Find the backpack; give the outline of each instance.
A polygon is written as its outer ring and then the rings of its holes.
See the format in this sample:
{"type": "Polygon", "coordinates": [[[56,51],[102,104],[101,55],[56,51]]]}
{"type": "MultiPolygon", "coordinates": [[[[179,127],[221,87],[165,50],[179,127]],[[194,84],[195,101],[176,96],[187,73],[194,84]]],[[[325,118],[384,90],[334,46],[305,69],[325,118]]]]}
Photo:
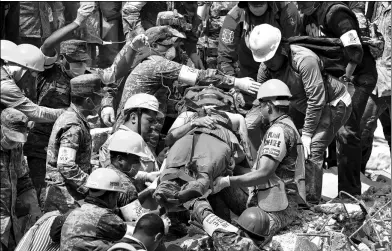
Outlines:
{"type": "Polygon", "coordinates": [[[179,114],[186,111],[192,111],[200,113],[203,112],[203,106],[208,105],[215,105],[218,110],[231,112],[236,113],[244,114],[247,112],[239,106],[243,103],[240,99],[241,97],[239,92],[226,92],[221,89],[211,85],[207,86],[196,86],[187,88],[184,92],[182,99],[177,103],[176,108],[179,114]]]}

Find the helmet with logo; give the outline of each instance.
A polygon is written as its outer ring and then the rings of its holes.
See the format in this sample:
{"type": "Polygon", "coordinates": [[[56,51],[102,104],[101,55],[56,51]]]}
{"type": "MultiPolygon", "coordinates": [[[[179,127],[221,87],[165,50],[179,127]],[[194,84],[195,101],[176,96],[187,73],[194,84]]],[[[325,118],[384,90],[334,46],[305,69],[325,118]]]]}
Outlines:
{"type": "Polygon", "coordinates": [[[104,191],[108,191],[125,192],[125,191],[126,190],[121,187],[121,179],[119,175],[114,170],[107,168],[98,168],[92,172],[88,178],[85,186],[88,188],[104,191]]]}
{"type": "Polygon", "coordinates": [[[269,232],[270,224],[270,219],[267,213],[261,209],[257,207],[251,207],[247,209],[240,215],[240,216],[236,222],[242,229],[258,237],[264,238],[264,237],[268,236],[269,232]]]}
{"type": "Polygon", "coordinates": [[[1,40],[0,45],[1,43],[1,53],[0,55],[2,60],[8,60],[12,54],[13,55],[16,51],[17,49],[17,45],[14,43],[8,40],[1,40]]]}
{"type": "Polygon", "coordinates": [[[262,84],[258,91],[257,97],[257,101],[265,101],[269,100],[275,105],[284,106],[288,106],[290,101],[289,100],[292,96],[290,91],[288,87],[285,83],[280,80],[276,79],[271,79],[262,84]]]}
{"type": "Polygon", "coordinates": [[[115,132],[112,137],[107,150],[112,151],[119,152],[136,155],[142,158],[150,158],[148,152],[148,147],[144,140],[143,139],[139,134],[132,131],[118,130],[120,131],[115,132]]]}
{"type": "Polygon", "coordinates": [[[152,95],[144,93],[139,93],[131,96],[126,102],[124,106],[124,111],[127,111],[135,109],[146,109],[151,110],[158,113],[162,113],[159,109],[159,103],[156,97],[152,95]]]}
{"type": "Polygon", "coordinates": [[[270,60],[275,54],[278,48],[281,41],[281,32],[279,29],[268,24],[262,24],[255,27],[252,31],[249,38],[249,45],[251,52],[252,50],[253,57],[256,62],[264,62],[270,60]]]}
{"type": "Polygon", "coordinates": [[[18,45],[15,53],[11,54],[7,60],[10,62],[14,63],[26,68],[36,71],[42,72],[44,71],[44,67],[45,59],[44,55],[39,48],[33,45],[29,44],[21,44],[19,45],[18,45]]]}

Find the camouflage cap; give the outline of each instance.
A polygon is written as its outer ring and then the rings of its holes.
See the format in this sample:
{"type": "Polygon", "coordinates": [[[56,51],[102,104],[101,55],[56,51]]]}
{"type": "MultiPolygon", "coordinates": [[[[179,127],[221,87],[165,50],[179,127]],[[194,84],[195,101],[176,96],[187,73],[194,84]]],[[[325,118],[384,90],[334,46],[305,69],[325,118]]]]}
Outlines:
{"type": "Polygon", "coordinates": [[[5,136],[9,139],[15,142],[19,142],[22,143],[26,142],[27,138],[27,128],[28,118],[25,114],[20,111],[13,108],[7,108],[2,111],[1,116],[1,127],[5,136]]]}
{"type": "Polygon", "coordinates": [[[82,40],[69,40],[62,42],[60,45],[60,54],[66,55],[65,56],[68,61],[86,61],[91,59],[87,52],[87,42],[82,40]]]}
{"type": "Polygon", "coordinates": [[[169,25],[173,28],[177,29],[182,32],[184,32],[192,30],[192,24],[187,23],[185,17],[175,11],[163,11],[165,12],[160,12],[158,13],[156,25],[159,26],[169,25]]]}
{"type": "Polygon", "coordinates": [[[99,93],[101,89],[101,80],[98,75],[94,74],[84,74],[71,79],[70,83],[71,87],[71,95],[78,96],[91,95],[95,93],[95,94],[99,94],[99,93]]]}
{"type": "Polygon", "coordinates": [[[186,38],[185,34],[169,26],[156,26],[148,29],[145,33],[145,34],[148,38],[149,43],[153,43],[155,42],[159,44],[166,45],[170,45],[174,44],[177,40],[179,38],[186,38]]]}

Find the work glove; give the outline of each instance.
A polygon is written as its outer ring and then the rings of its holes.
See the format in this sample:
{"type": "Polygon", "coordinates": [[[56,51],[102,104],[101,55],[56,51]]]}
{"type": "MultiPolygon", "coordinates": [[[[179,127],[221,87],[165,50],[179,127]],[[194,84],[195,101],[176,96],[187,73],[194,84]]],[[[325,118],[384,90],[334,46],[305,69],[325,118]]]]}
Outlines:
{"type": "Polygon", "coordinates": [[[234,84],[235,87],[244,92],[251,94],[257,94],[258,91],[261,85],[261,84],[255,81],[251,78],[247,77],[243,78],[236,78],[234,84]]]}
{"type": "Polygon", "coordinates": [[[139,51],[144,47],[149,45],[148,41],[148,37],[147,36],[143,34],[140,34],[133,38],[133,39],[131,43],[131,48],[136,51],[139,51]]]}
{"type": "Polygon", "coordinates": [[[221,177],[216,178],[214,182],[213,193],[214,194],[215,194],[219,192],[225,188],[230,186],[230,177],[228,176],[224,176],[226,177],[219,176],[221,177]]]}
{"type": "Polygon", "coordinates": [[[111,107],[107,106],[109,107],[104,107],[101,112],[101,117],[103,121],[106,126],[112,126],[115,122],[115,113],[113,107],[111,107]]]}
{"type": "Polygon", "coordinates": [[[311,155],[311,151],[310,147],[311,143],[311,137],[310,137],[306,135],[302,135],[302,137],[301,138],[304,149],[305,160],[307,160],[311,155]]]}
{"type": "Polygon", "coordinates": [[[95,12],[96,6],[94,2],[82,2],[82,3],[77,12],[77,16],[75,20],[74,19],[74,23],[78,24],[79,26],[86,21],[89,16],[95,12]]]}

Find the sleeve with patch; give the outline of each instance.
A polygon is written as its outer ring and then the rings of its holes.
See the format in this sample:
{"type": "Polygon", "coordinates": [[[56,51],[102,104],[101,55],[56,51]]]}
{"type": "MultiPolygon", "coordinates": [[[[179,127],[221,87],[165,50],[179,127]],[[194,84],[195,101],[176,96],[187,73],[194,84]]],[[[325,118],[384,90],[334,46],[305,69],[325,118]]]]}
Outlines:
{"type": "Polygon", "coordinates": [[[267,132],[264,138],[263,147],[262,151],[261,156],[265,155],[270,157],[280,162],[281,162],[286,155],[287,152],[285,138],[283,128],[282,128],[278,126],[272,126],[267,132]]]}

